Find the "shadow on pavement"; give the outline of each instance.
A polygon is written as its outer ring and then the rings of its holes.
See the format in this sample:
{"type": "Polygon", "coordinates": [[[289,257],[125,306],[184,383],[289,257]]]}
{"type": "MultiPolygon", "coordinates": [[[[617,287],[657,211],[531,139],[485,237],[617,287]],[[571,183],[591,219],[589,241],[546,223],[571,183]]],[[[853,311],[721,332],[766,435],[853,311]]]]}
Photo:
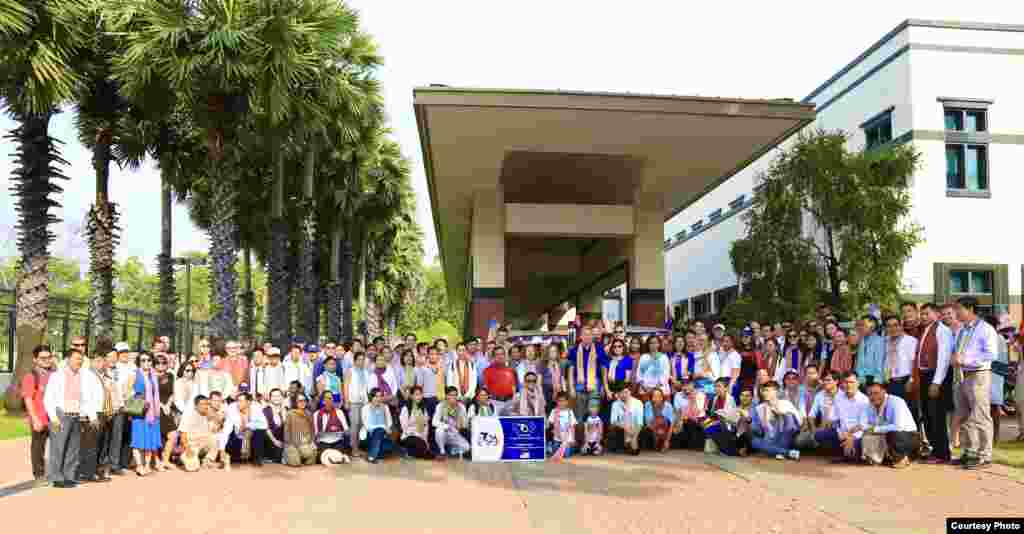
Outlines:
{"type": "Polygon", "coordinates": [[[615,455],[608,457],[574,457],[564,463],[475,463],[464,460],[448,460],[444,462],[390,458],[375,467],[362,461],[338,469],[336,476],[342,479],[357,473],[369,476],[413,480],[424,483],[446,484],[454,479],[491,487],[528,492],[556,492],[562,494],[614,495],[620,497],[640,499],[664,494],[665,490],[674,486],[693,483],[695,478],[681,474],[680,470],[709,471],[710,467],[703,465],[701,453],[673,453],[666,454],[644,454],[638,457],[615,455]]]}

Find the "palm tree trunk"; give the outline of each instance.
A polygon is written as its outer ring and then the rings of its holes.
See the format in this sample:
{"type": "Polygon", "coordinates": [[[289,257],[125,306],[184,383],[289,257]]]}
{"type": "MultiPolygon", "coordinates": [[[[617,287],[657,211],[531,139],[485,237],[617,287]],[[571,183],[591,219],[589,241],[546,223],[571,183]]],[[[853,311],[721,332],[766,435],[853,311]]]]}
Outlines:
{"type": "Polygon", "coordinates": [[[327,332],[328,338],[336,342],[341,340],[342,328],[341,286],[339,277],[341,238],[340,226],[336,218],[331,236],[331,252],[328,265],[329,275],[329,281],[326,294],[327,320],[327,332]]]}
{"type": "Polygon", "coordinates": [[[353,311],[353,289],[354,284],[353,275],[353,267],[354,257],[351,239],[346,238],[341,241],[340,246],[341,252],[340,254],[339,275],[341,316],[341,337],[347,340],[354,338],[353,311]]]}
{"type": "Polygon", "coordinates": [[[243,326],[242,331],[244,340],[248,343],[254,342],[255,326],[255,296],[252,283],[253,273],[251,255],[251,248],[246,246],[243,251],[243,276],[244,290],[242,294],[242,305],[243,313],[242,322],[243,326]]]}
{"type": "Polygon", "coordinates": [[[236,303],[237,297],[237,281],[238,275],[235,267],[237,259],[237,229],[235,219],[235,185],[223,174],[221,161],[212,161],[213,173],[213,200],[214,212],[210,232],[210,253],[213,287],[211,293],[211,307],[214,311],[210,323],[211,334],[227,340],[237,340],[239,332],[236,303]]]}
{"type": "Polygon", "coordinates": [[[112,157],[111,149],[112,133],[108,130],[102,130],[97,133],[93,156],[96,184],[96,199],[87,216],[87,233],[90,250],[90,279],[92,288],[92,317],[97,341],[107,343],[112,341],[113,315],[114,250],[119,239],[117,222],[118,216],[115,205],[109,201],[109,168],[112,157]]]}
{"type": "Polygon", "coordinates": [[[15,118],[20,124],[6,136],[16,145],[12,192],[16,198],[15,209],[18,215],[20,266],[18,273],[16,299],[16,340],[17,354],[12,385],[6,392],[6,409],[17,414],[25,408],[17,386],[24,375],[31,371],[33,364],[32,350],[35,346],[45,343],[48,318],[48,247],[54,236],[48,229],[49,224],[59,221],[48,210],[57,203],[50,199],[50,194],[62,191],[52,180],[67,178],[56,169],[56,164],[66,164],[57,150],[57,141],[48,135],[48,124],[53,111],[39,114],[16,114],[15,118]]]}
{"type": "Polygon", "coordinates": [[[302,217],[300,270],[300,335],[309,342],[316,342],[318,332],[316,326],[318,316],[317,295],[318,284],[316,278],[316,258],[315,251],[317,243],[317,221],[315,216],[316,204],[313,198],[313,194],[315,175],[315,153],[312,147],[314,141],[310,140],[304,153],[303,170],[303,201],[302,217]]]}
{"type": "Polygon", "coordinates": [[[159,315],[157,325],[157,335],[167,335],[172,340],[176,339],[175,334],[175,314],[177,302],[177,297],[174,276],[172,253],[172,193],[169,173],[172,172],[169,164],[161,166],[161,252],[158,256],[158,263],[160,295],[159,315]]]}
{"type": "Polygon", "coordinates": [[[271,204],[271,213],[268,267],[268,316],[269,338],[273,344],[283,349],[287,344],[290,333],[290,300],[289,275],[287,264],[289,233],[288,225],[283,216],[284,190],[284,159],[278,146],[276,137],[270,136],[272,144],[271,150],[275,157],[273,173],[274,180],[271,204]]]}
{"type": "MultiPolygon", "coordinates": [[[[299,269],[299,294],[300,298],[299,315],[300,319],[299,334],[304,340],[314,340],[316,336],[315,326],[317,309],[316,302],[316,295],[317,285],[315,277],[315,223],[313,218],[307,216],[303,223],[301,234],[301,247],[299,269]]],[[[311,202],[308,206],[312,206],[311,202]]]]}
{"type": "Polygon", "coordinates": [[[379,308],[376,296],[376,255],[368,253],[364,267],[365,271],[365,305],[364,310],[367,329],[369,339],[373,339],[381,335],[381,311],[379,308]]]}

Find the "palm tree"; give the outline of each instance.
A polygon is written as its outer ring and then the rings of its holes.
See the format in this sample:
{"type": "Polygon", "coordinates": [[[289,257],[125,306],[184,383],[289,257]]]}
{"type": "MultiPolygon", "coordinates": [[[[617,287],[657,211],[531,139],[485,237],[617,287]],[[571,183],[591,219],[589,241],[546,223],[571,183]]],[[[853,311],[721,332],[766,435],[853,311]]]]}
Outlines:
{"type": "Polygon", "coordinates": [[[111,29],[104,4],[90,4],[89,17],[82,22],[87,31],[88,46],[84,47],[79,67],[84,77],[76,96],[76,124],[80,141],[86,147],[92,150],[96,184],[96,198],[87,216],[86,228],[90,249],[90,281],[92,285],[92,322],[98,340],[112,341],[114,302],[115,250],[119,240],[118,214],[116,204],[110,201],[109,190],[110,163],[115,161],[120,167],[139,168],[146,154],[146,142],[142,130],[132,127],[136,122],[129,117],[129,113],[139,114],[120,93],[119,84],[112,78],[111,61],[118,54],[119,42],[111,29]]]}
{"type": "Polygon", "coordinates": [[[262,35],[269,23],[257,10],[263,2],[254,0],[243,1],[215,0],[194,3],[151,0],[124,0],[117,8],[121,16],[125,47],[115,63],[115,78],[122,82],[126,94],[135,99],[143,96],[155,80],[165,83],[182,101],[185,109],[205,133],[208,157],[206,173],[214,207],[210,232],[210,257],[214,281],[210,302],[215,311],[211,321],[212,334],[228,339],[238,339],[238,327],[236,303],[237,273],[235,268],[238,247],[235,200],[238,190],[237,177],[230,173],[226,156],[235,146],[240,126],[249,114],[253,83],[264,48],[262,35]]]}
{"type": "MultiPolygon", "coordinates": [[[[48,210],[59,205],[49,196],[62,190],[53,180],[65,178],[58,167],[67,163],[60,157],[56,141],[48,133],[49,120],[73,95],[82,78],[73,66],[85,40],[79,24],[87,12],[84,0],[7,0],[0,9],[0,99],[18,125],[7,137],[15,144],[15,164],[12,178],[18,222],[20,265],[17,284],[17,356],[14,380],[19,380],[32,366],[32,349],[45,341],[48,309],[48,247],[54,236],[47,228],[58,220],[48,210]]],[[[18,410],[23,405],[14,388],[7,391],[7,409],[18,410]]]]}
{"type": "Polygon", "coordinates": [[[359,236],[363,248],[359,251],[364,259],[365,281],[364,313],[370,338],[381,335],[381,312],[379,298],[380,289],[376,281],[381,260],[389,253],[397,235],[396,219],[404,213],[411,197],[409,183],[409,164],[402,156],[399,147],[393,140],[385,139],[379,146],[373,167],[369,172],[369,195],[358,218],[361,222],[359,236]]]}

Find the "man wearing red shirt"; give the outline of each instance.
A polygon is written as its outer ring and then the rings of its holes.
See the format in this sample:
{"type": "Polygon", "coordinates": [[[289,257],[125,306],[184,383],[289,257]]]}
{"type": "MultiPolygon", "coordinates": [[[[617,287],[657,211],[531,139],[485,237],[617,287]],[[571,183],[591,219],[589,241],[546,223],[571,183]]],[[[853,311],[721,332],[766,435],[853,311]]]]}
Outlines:
{"type": "Polygon", "coordinates": [[[230,340],[224,345],[227,353],[227,358],[222,358],[220,362],[219,369],[223,371],[227,371],[231,376],[236,387],[242,384],[248,384],[249,378],[249,360],[242,352],[240,341],[234,340],[230,340]]]}
{"type": "Polygon", "coordinates": [[[28,423],[32,431],[31,436],[30,456],[35,484],[39,486],[46,484],[45,469],[46,465],[45,460],[46,445],[49,434],[49,419],[43,401],[45,389],[52,369],[53,357],[49,345],[39,345],[33,349],[33,361],[34,365],[32,371],[24,376],[21,382],[21,395],[24,401],[28,423]]]}
{"type": "Polygon", "coordinates": [[[515,371],[506,365],[506,356],[504,347],[498,346],[493,349],[492,362],[483,373],[484,386],[488,391],[495,406],[495,413],[500,414],[504,413],[505,404],[511,400],[516,390],[517,376],[515,371]]]}

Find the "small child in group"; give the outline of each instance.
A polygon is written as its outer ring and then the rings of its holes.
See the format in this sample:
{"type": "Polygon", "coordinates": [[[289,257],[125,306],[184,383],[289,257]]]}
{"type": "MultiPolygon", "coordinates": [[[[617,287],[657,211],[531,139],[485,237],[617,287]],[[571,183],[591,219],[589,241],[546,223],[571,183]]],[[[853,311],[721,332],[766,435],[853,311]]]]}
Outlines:
{"type": "Polygon", "coordinates": [[[569,396],[565,391],[557,394],[557,406],[552,411],[548,419],[548,424],[552,430],[552,440],[548,448],[548,453],[553,461],[559,461],[570,456],[575,442],[575,431],[577,423],[575,415],[569,405],[569,396]]]}
{"type": "Polygon", "coordinates": [[[596,399],[592,399],[589,405],[589,415],[585,421],[584,426],[584,444],[581,450],[582,454],[589,455],[603,455],[603,450],[602,444],[603,436],[603,422],[599,416],[600,410],[600,402],[596,399]]]}

